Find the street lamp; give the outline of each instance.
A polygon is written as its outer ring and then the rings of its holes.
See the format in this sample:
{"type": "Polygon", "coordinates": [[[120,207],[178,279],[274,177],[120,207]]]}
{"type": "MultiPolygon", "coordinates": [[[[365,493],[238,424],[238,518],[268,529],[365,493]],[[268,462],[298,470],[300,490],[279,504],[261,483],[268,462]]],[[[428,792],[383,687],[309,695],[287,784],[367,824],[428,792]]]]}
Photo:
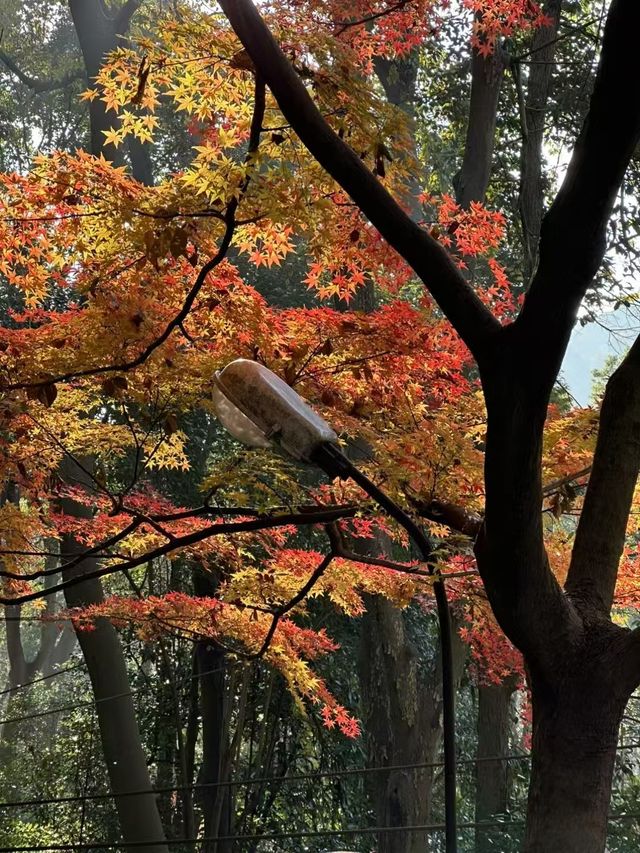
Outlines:
{"type": "Polygon", "coordinates": [[[316,465],[332,478],[352,479],[379,505],[405,529],[419,550],[435,579],[433,584],[440,629],[443,694],[443,724],[446,852],[456,853],[456,789],[454,688],[452,670],[452,634],[450,614],[443,580],[433,569],[433,550],[429,540],[421,529],[406,512],[386,495],[343,454],[338,446],[336,433],[290,386],[262,364],[247,359],[236,359],[214,375],[213,405],[223,426],[238,440],[251,446],[266,447],[275,444],[295,459],[316,465]]]}

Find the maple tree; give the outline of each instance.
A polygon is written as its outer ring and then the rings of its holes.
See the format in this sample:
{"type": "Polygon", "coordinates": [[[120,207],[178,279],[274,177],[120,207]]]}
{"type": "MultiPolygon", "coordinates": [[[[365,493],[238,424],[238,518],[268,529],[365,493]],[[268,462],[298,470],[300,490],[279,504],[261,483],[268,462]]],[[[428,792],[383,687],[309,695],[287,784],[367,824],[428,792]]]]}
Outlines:
{"type": "MultiPolygon", "coordinates": [[[[455,574],[474,565],[449,538],[453,507],[463,507],[465,518],[487,510],[477,549],[487,598],[474,574],[449,581],[453,598],[470,619],[464,632],[487,678],[500,679],[521,665],[501,636],[486,601],[532,670],[534,713],[539,700],[537,643],[539,615],[506,597],[507,581],[527,554],[519,584],[540,575],[549,613],[558,613],[557,586],[541,555],[542,482],[547,483],[546,507],[559,516],[578,505],[570,491],[592,460],[597,422],[592,410],[549,413],[543,458],[536,455],[566,325],[559,324],[548,353],[539,354],[541,377],[503,376],[494,361],[521,366],[526,356],[502,344],[535,310],[535,292],[522,303],[498,258],[506,219],[477,200],[465,205],[428,187],[410,195],[421,178],[408,118],[382,98],[371,77],[377,58],[403,57],[435,32],[448,4],[431,2],[349,4],[293,2],[267,5],[261,9],[284,51],[278,54],[247,3],[221,4],[244,46],[222,16],[190,10],[113,52],[83,97],[105,105],[114,124],[100,132],[111,152],[133,139],[148,144],[161,130],[160,104],[169,102],[186,123],[195,154],[187,167],[148,186],[133,179],[124,167],[81,151],[40,156],[29,173],[0,176],[0,272],[19,298],[0,334],[2,482],[21,496],[0,506],[4,604],[36,601],[90,577],[107,577],[165,556],[206,566],[220,584],[214,597],[171,593],[144,599],[111,597],[72,616],[87,631],[104,615],[120,625],[133,623],[145,640],[169,633],[213,640],[240,660],[262,657],[282,674],[299,702],[321,703],[323,723],[354,737],[359,724],[309,664],[336,647],[324,632],[300,626],[309,599],[324,595],[346,614],[361,614],[364,594],[379,593],[398,605],[429,594],[429,582],[413,563],[347,553],[346,536],[368,539],[380,528],[402,546],[407,542],[352,486],[299,484],[298,473],[273,453],[211,461],[202,478],[202,505],[181,507],[152,487],[157,472],[189,472],[192,449],[180,419],[196,409],[210,415],[213,372],[235,357],[255,358],[274,370],[319,408],[344,439],[364,441],[372,454],[371,471],[398,499],[428,517],[432,534],[442,540],[442,572],[455,574]],[[321,298],[351,299],[373,282],[386,302],[369,314],[332,308],[275,309],[247,283],[241,269],[279,267],[296,251],[308,257],[305,284],[321,298]],[[67,536],[82,547],[43,569],[50,543],[67,536]],[[326,534],[327,548],[302,549],[296,537],[304,526],[326,534]],[[57,473],[66,458],[84,485],[63,482],[57,473]],[[389,194],[421,212],[414,224],[389,194]],[[91,574],[69,576],[89,558],[98,561],[91,574]],[[489,427],[479,380],[472,369],[477,360],[489,406],[489,427]],[[504,399],[512,417],[523,416],[517,427],[504,421],[504,399]],[[63,569],[63,579],[52,588],[41,583],[63,569]],[[416,272],[431,292],[416,295],[416,272]],[[258,471],[264,484],[246,489],[258,471]]],[[[465,2],[475,17],[471,37],[480,57],[492,57],[499,39],[526,28],[547,28],[549,19],[534,2],[465,2]]],[[[545,768],[534,765],[529,850],[547,833],[564,831],[536,811],[536,785],[546,791],[545,768]]],[[[551,524],[545,535],[557,578],[564,583],[570,557],[564,530],[551,524]]],[[[565,822],[580,850],[600,849],[606,807],[596,828],[583,834],[565,822]]],[[[625,127],[607,161],[621,169],[632,129],[625,127]]],[[[560,258],[583,245],[573,229],[553,251],[560,258]]],[[[632,559],[626,569],[621,605],[634,605],[632,559]]],[[[534,714],[534,748],[544,757],[543,735],[534,714]]],[[[575,605],[587,635],[599,632],[575,605]]],[[[614,14],[610,39],[621,38],[614,14]]],[[[619,1],[615,13],[635,16],[619,1]]]]}
{"type": "Polygon", "coordinates": [[[616,736],[624,705],[639,680],[634,666],[637,637],[608,619],[638,468],[634,455],[625,464],[613,458],[633,435],[635,348],[614,376],[605,398],[595,459],[564,592],[552,575],[544,545],[540,510],[542,439],[548,401],[576,312],[605,252],[604,234],[615,196],[640,132],[637,104],[622,113],[611,110],[611,92],[628,76],[624,46],[638,9],[623,1],[611,5],[598,76],[585,127],[577,143],[567,177],[542,227],[539,263],[517,321],[502,328],[425,233],[420,232],[318,112],[295,73],[251,3],[221,4],[291,123],[314,154],[414,268],[474,354],[482,376],[488,414],[485,466],[486,503],[484,523],[476,548],[479,567],[493,609],[505,632],[523,651],[530,670],[534,712],[533,763],[525,849],[603,850],[616,736]],[[577,736],[583,747],[579,756],[573,745],[577,736]],[[537,344],[544,329],[545,350],[537,344]],[[611,125],[619,130],[611,145],[611,125]],[[597,179],[591,165],[601,163],[597,179]],[[608,432],[616,434],[615,451],[608,432]],[[589,800],[589,816],[582,810],[589,800]]]}

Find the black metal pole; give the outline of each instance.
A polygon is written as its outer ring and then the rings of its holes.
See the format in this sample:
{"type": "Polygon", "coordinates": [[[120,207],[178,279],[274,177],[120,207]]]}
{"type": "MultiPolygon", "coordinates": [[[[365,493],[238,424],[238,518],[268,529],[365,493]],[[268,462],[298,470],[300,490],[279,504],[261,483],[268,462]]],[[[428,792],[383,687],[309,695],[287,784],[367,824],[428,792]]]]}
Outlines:
{"type": "Polygon", "coordinates": [[[380,489],[347,458],[334,443],[326,442],[318,447],[311,460],[330,476],[344,479],[351,478],[378,504],[405,529],[420,551],[429,571],[435,578],[433,585],[437,608],[441,645],[442,684],[443,688],[443,741],[444,749],[445,825],[446,853],[457,853],[455,713],[455,692],[453,676],[451,617],[444,582],[435,571],[433,546],[425,533],[402,508],[380,489]]]}

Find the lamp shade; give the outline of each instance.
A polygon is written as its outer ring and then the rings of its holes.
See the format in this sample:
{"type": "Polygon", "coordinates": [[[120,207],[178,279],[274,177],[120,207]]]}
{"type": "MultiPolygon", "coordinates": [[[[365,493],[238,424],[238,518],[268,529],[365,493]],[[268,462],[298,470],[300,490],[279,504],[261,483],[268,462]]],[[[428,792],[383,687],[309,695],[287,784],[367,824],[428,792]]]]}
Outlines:
{"type": "Polygon", "coordinates": [[[245,359],[237,359],[215,374],[213,398],[214,407],[221,422],[230,433],[239,440],[252,446],[267,447],[271,440],[296,459],[308,461],[320,444],[337,441],[337,435],[325,421],[286,383],[261,363],[245,359]]]}
{"type": "Polygon", "coordinates": [[[261,431],[224,393],[216,384],[211,395],[217,416],[224,428],[238,440],[249,446],[265,448],[271,446],[271,442],[261,431]]]}

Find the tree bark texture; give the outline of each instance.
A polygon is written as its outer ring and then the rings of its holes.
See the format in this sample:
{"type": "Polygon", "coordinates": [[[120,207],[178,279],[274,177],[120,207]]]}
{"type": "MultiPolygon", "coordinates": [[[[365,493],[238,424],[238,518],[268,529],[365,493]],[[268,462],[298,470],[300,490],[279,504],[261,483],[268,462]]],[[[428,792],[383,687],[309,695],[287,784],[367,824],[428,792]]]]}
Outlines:
{"type": "MultiPolygon", "coordinates": [[[[509,750],[511,727],[511,701],[516,685],[514,677],[509,677],[500,684],[479,684],[478,691],[477,751],[475,818],[478,823],[495,821],[497,816],[504,816],[508,811],[508,793],[509,765],[505,760],[486,760],[493,757],[506,755],[509,750]]],[[[499,849],[500,835],[490,828],[484,829],[478,825],[475,834],[475,853],[495,853],[499,849]]]]}
{"type": "MultiPolygon", "coordinates": [[[[229,699],[226,672],[226,653],[212,642],[199,641],[195,649],[195,664],[198,675],[199,697],[202,731],[202,761],[197,780],[198,784],[206,786],[197,790],[197,801],[203,817],[204,836],[208,838],[217,835],[225,836],[231,834],[231,807],[230,788],[223,784],[228,778],[226,757],[229,749],[228,710],[229,699]]],[[[193,572],[194,590],[198,596],[214,596],[217,588],[215,579],[197,570],[193,572]]],[[[208,842],[204,845],[202,853],[230,853],[229,842],[218,843],[208,842]]]]}
{"type": "MultiPolygon", "coordinates": [[[[409,637],[403,612],[384,599],[372,596],[367,598],[361,636],[360,663],[360,681],[362,693],[362,711],[368,743],[370,766],[398,767],[402,765],[427,764],[436,761],[442,739],[442,689],[439,647],[433,651],[433,663],[428,673],[421,673],[418,655],[409,637]]],[[[374,806],[376,826],[406,826],[429,823],[431,816],[434,767],[416,769],[407,768],[373,773],[369,780],[371,800],[374,806]]],[[[425,833],[382,833],[378,839],[378,853],[422,853],[428,844],[428,837],[425,833]]],[[[466,648],[455,632],[454,663],[454,680],[459,683],[466,658],[466,648]]]]}
{"type": "MultiPolygon", "coordinates": [[[[105,761],[123,838],[127,842],[155,842],[138,848],[146,853],[168,853],[165,837],[138,727],[123,650],[115,628],[106,618],[96,619],[95,630],[77,630],[77,637],[86,663],[92,686],[105,761]],[[148,795],[126,796],[130,791],[150,790],[148,795]]],[[[105,601],[99,578],[69,585],[64,591],[67,607],[80,608],[105,601]]],[[[61,541],[61,560],[64,565],[85,552],[85,546],[66,534],[61,541]]],[[[98,569],[98,561],[91,556],[62,571],[63,582],[98,569]]],[[[60,510],[76,517],[90,518],[91,508],[63,498],[60,502],[60,510]]],[[[74,483],[81,482],[88,486],[86,474],[68,460],[63,467],[64,474],[74,483]]]]}
{"type": "Polygon", "coordinates": [[[473,50],[471,59],[472,79],[469,113],[462,166],[456,178],[456,200],[461,207],[467,208],[471,202],[484,200],[492,169],[498,102],[505,69],[505,59],[501,50],[498,46],[492,55],[485,57],[473,50]]]}
{"type": "MultiPolygon", "coordinates": [[[[98,619],[94,631],[78,631],[78,638],[87,666],[91,680],[106,767],[124,841],[134,842],[153,841],[157,843],[135,847],[147,853],[168,853],[168,848],[164,840],[164,831],[161,823],[137,723],[126,666],[119,639],[113,626],[106,619],[98,619]],[[130,791],[150,790],[148,795],[126,796],[130,791]]],[[[65,595],[67,607],[79,607],[101,603],[104,599],[99,581],[91,580],[66,588],[65,595]]],[[[62,541],[63,559],[70,560],[85,549],[68,536],[62,541]]],[[[94,561],[86,560],[78,565],[78,573],[96,568],[94,561]]],[[[75,571],[63,573],[63,580],[76,575],[75,571]]]]}
{"type": "Polygon", "coordinates": [[[619,672],[617,664],[618,652],[616,639],[605,629],[599,638],[602,648],[593,650],[593,634],[589,639],[589,648],[580,649],[579,658],[553,687],[533,677],[533,755],[528,805],[528,815],[524,850],[528,853],[546,853],[557,850],[569,853],[598,853],[605,850],[612,780],[620,721],[629,694],[622,694],[616,677],[619,672]]]}

